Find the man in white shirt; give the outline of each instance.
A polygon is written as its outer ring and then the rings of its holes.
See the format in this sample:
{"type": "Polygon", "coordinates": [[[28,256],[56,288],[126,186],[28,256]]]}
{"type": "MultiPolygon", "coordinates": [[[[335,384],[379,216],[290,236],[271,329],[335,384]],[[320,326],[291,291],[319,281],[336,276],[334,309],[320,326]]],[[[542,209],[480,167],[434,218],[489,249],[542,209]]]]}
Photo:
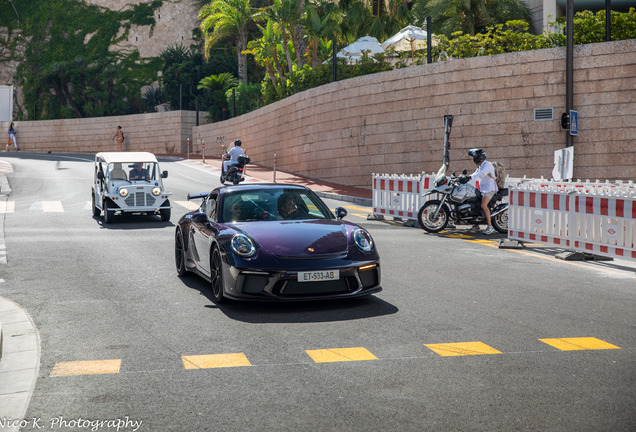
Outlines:
{"type": "Polygon", "coordinates": [[[238,157],[244,155],[244,151],[241,147],[242,144],[240,140],[236,140],[234,143],[234,147],[228,151],[227,155],[228,155],[230,159],[223,162],[223,174],[227,173],[229,167],[235,164],[238,164],[238,157]]]}
{"type": "MultiPolygon", "coordinates": [[[[482,196],[481,207],[484,213],[487,223],[487,228],[484,233],[487,235],[494,233],[494,229],[492,225],[490,212],[488,205],[490,201],[497,191],[498,187],[496,183],[496,174],[493,166],[490,162],[486,160],[487,156],[485,151],[481,149],[472,149],[468,151],[468,155],[472,157],[477,167],[476,171],[470,175],[469,179],[479,181],[479,186],[482,196]]],[[[471,230],[475,232],[479,232],[479,226],[475,225],[471,230]]]]}

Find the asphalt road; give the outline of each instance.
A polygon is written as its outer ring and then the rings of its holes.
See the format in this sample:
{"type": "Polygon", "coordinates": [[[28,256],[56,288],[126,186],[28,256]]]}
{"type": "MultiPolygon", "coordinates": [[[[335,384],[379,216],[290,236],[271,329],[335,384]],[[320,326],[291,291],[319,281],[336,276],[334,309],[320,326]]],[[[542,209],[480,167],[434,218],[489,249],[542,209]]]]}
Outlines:
{"type": "Polygon", "coordinates": [[[7,176],[12,189],[4,214],[7,264],[0,264],[0,295],[19,304],[30,314],[39,332],[41,351],[39,375],[21,430],[118,430],[161,431],[530,431],[635,431],[636,419],[636,264],[625,262],[572,263],[553,259],[554,251],[531,245],[522,250],[499,250],[494,239],[458,230],[435,236],[388,221],[366,221],[367,209],[326,199],[330,207],[348,206],[348,218],[370,230],[382,256],[382,293],[353,301],[292,304],[231,303],[217,308],[206,283],[195,276],[180,279],[176,274],[173,253],[175,223],[185,211],[185,194],[207,191],[218,185],[218,177],[171,160],[160,163],[170,173],[165,185],[174,193],[171,222],[149,217],[121,217],[114,225],[104,225],[102,217],[92,217],[89,203],[93,167],[89,156],[9,154],[0,158],[12,163],[15,171],[7,176]],[[189,368],[191,358],[209,359],[214,367],[189,368]],[[333,361],[316,362],[318,353],[333,361]]]}

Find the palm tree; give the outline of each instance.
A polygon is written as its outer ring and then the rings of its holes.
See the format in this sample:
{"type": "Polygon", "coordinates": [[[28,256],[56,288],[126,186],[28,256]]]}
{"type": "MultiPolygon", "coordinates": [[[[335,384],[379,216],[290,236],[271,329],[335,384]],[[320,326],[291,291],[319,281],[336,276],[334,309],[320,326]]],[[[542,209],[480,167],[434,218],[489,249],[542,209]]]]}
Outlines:
{"type": "Polygon", "coordinates": [[[281,35],[272,21],[268,20],[267,25],[264,27],[257,25],[263,36],[259,39],[248,42],[248,49],[247,53],[254,55],[256,63],[264,66],[276,92],[278,92],[279,84],[276,74],[277,73],[279,78],[282,83],[285,78],[280,63],[278,51],[281,39],[281,35]]]}
{"type": "Polygon", "coordinates": [[[274,4],[267,10],[267,16],[278,25],[282,35],[282,44],[286,57],[289,74],[293,74],[293,65],[291,55],[289,48],[289,44],[291,41],[297,59],[304,54],[298,51],[297,25],[301,22],[302,15],[302,11],[300,7],[301,0],[274,0],[274,4]]]}
{"type": "Polygon", "coordinates": [[[320,64],[320,54],[321,42],[324,46],[324,39],[331,41],[341,34],[342,30],[340,24],[342,20],[342,14],[335,4],[329,1],[317,1],[308,5],[305,23],[305,27],[309,38],[309,46],[310,64],[313,69],[320,64]]]}
{"type": "Polygon", "coordinates": [[[233,87],[237,87],[238,83],[237,79],[230,73],[223,73],[216,75],[211,75],[200,80],[198,87],[198,89],[207,89],[210,93],[209,111],[210,117],[213,121],[218,121],[226,119],[228,116],[227,100],[225,98],[225,92],[233,87]]]}
{"type": "Polygon", "coordinates": [[[248,26],[254,19],[257,13],[255,9],[251,7],[250,0],[213,0],[211,3],[205,6],[199,11],[198,18],[201,21],[200,28],[205,39],[204,54],[207,60],[210,48],[224,38],[233,38],[236,47],[238,59],[238,74],[240,83],[247,84],[247,57],[243,52],[247,49],[248,30],[248,26]]]}
{"type": "Polygon", "coordinates": [[[466,34],[474,35],[489,26],[497,24],[503,24],[510,20],[521,20],[527,22],[533,30],[531,15],[528,7],[519,0],[416,0],[412,10],[416,23],[423,24],[427,16],[431,16],[433,23],[433,31],[450,37],[453,32],[460,31],[466,34]]]}

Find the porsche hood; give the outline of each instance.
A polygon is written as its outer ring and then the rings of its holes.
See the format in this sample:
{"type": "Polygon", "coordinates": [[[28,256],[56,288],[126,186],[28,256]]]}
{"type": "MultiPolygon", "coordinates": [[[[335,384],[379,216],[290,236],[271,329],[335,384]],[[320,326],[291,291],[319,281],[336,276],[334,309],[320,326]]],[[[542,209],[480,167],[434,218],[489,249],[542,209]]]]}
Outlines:
{"type": "Polygon", "coordinates": [[[340,254],[346,253],[348,248],[348,237],[346,225],[342,221],[328,220],[294,220],[292,221],[281,221],[262,223],[254,223],[244,227],[237,226],[245,233],[258,241],[261,246],[271,254],[283,257],[304,257],[340,254]]]}

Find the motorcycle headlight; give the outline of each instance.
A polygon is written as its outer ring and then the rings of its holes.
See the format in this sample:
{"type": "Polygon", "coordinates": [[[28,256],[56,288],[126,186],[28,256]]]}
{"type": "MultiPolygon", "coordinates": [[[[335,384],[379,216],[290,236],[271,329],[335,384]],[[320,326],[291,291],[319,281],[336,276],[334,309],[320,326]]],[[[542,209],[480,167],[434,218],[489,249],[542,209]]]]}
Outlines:
{"type": "Polygon", "coordinates": [[[126,197],[128,194],[128,190],[126,188],[123,188],[119,189],[119,195],[122,197],[126,197]]]}
{"type": "Polygon", "coordinates": [[[356,244],[361,250],[365,252],[369,252],[373,250],[373,241],[369,233],[363,229],[357,228],[353,233],[353,238],[356,244]]]}
{"type": "Polygon", "coordinates": [[[156,187],[152,189],[152,194],[155,196],[157,196],[161,194],[161,188],[157,187],[156,187]]]}
{"type": "Polygon", "coordinates": [[[234,252],[240,256],[246,258],[255,255],[256,249],[251,239],[243,234],[235,234],[231,240],[231,247],[234,252]]]}

